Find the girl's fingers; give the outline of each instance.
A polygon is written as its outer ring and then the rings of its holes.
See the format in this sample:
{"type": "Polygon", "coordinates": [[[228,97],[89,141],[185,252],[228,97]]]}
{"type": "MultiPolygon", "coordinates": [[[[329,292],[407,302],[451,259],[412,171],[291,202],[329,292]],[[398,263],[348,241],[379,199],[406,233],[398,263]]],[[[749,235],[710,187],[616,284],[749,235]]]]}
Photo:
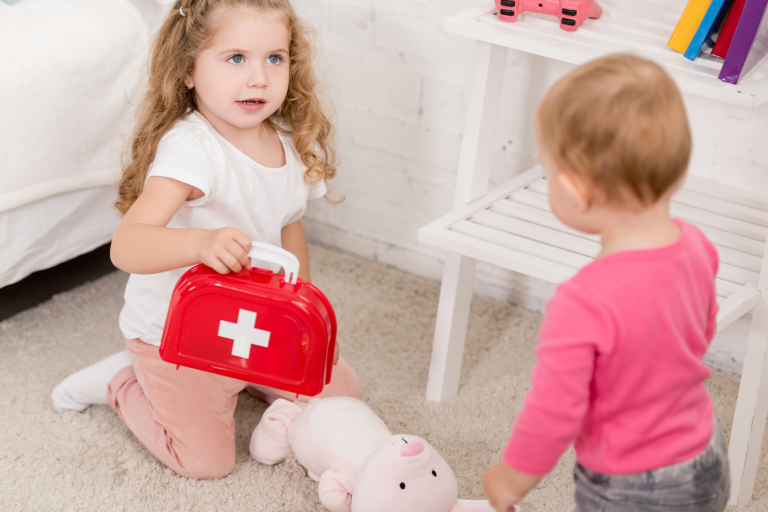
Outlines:
{"type": "Polygon", "coordinates": [[[206,264],[220,274],[228,274],[230,271],[226,264],[222,262],[219,258],[214,258],[212,262],[206,264]]]}
{"type": "Polygon", "coordinates": [[[234,256],[241,266],[247,268],[250,261],[250,259],[247,253],[236,241],[232,241],[227,245],[226,249],[230,254],[234,256]]]}
{"type": "Polygon", "coordinates": [[[243,267],[249,270],[251,269],[251,262],[248,256],[252,246],[252,241],[245,233],[233,228],[232,231],[232,240],[236,243],[237,247],[230,250],[230,252],[234,254],[243,267]]]}
{"type": "Polygon", "coordinates": [[[242,266],[238,260],[235,256],[228,252],[224,252],[223,254],[219,255],[219,259],[231,270],[234,272],[239,272],[242,268],[242,266]]]}
{"type": "Polygon", "coordinates": [[[252,244],[250,237],[241,231],[237,230],[238,229],[233,229],[232,238],[245,252],[246,254],[250,251],[252,244]]]}

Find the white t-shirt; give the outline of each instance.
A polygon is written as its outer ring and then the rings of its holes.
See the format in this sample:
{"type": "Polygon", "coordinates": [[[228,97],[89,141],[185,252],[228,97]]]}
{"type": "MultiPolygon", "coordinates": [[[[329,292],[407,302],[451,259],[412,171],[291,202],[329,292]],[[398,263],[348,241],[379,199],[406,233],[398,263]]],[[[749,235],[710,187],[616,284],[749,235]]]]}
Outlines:
{"type": "MultiPolygon", "coordinates": [[[[242,231],[254,240],[281,247],[281,228],[300,219],[305,211],[307,200],[324,196],[327,191],[324,181],[309,186],[304,180],[306,169],[289,136],[280,135],[285,153],[286,165],[280,168],[268,168],[254,161],[220,135],[202,115],[195,111],[176,123],[160,141],[156,155],[146,178],[154,176],[168,177],[191,185],[204,192],[204,197],[186,202],[167,224],[168,228],[195,228],[212,230],[230,226],[242,231]]],[[[150,344],[159,346],[173,289],[179,278],[189,267],[149,275],[131,274],[125,292],[125,304],[121,312],[119,322],[122,333],[128,339],[138,338],[150,344]]],[[[264,264],[259,267],[280,270],[264,264]]]]}

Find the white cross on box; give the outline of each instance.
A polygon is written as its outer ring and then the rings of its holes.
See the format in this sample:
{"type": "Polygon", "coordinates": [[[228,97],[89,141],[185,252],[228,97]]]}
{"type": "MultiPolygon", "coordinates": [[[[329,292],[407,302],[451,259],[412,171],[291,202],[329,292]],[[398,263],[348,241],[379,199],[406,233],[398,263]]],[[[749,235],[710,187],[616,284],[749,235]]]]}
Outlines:
{"type": "Polygon", "coordinates": [[[256,313],[249,311],[240,309],[237,324],[221,320],[219,327],[218,336],[231,339],[234,341],[231,355],[247,359],[249,358],[251,345],[255,345],[267,348],[269,344],[270,332],[255,328],[256,318],[256,313]]]}

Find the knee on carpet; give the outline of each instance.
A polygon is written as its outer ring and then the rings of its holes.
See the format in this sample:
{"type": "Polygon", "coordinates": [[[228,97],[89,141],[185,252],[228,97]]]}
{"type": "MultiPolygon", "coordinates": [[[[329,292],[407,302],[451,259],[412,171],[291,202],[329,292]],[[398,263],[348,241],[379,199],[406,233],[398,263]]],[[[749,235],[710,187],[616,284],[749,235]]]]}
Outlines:
{"type": "Polygon", "coordinates": [[[206,453],[200,454],[188,461],[181,461],[184,467],[171,468],[180,475],[185,477],[197,479],[219,479],[227,476],[233,471],[235,464],[235,451],[233,446],[231,450],[224,450],[213,453],[206,453]]]}

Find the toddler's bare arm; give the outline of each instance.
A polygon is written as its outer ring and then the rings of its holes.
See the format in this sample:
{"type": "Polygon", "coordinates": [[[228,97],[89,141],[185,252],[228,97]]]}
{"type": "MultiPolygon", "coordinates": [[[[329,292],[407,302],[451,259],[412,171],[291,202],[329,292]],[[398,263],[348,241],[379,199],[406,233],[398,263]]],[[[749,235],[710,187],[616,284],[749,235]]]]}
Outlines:
{"type": "Polygon", "coordinates": [[[520,472],[511,467],[505,462],[501,460],[484,472],[482,476],[484,491],[491,505],[499,512],[509,512],[529,492],[541,481],[541,477],[520,472]]]}

